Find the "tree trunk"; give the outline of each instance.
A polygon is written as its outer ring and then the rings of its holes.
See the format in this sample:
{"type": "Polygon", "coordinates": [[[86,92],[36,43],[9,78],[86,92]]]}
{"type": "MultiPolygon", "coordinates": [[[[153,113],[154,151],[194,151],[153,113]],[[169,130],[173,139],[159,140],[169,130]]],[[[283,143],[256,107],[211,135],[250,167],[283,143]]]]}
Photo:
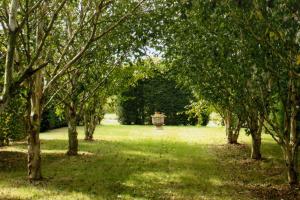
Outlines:
{"type": "Polygon", "coordinates": [[[4,111],[4,110],[7,105],[7,103],[12,95],[13,85],[13,70],[14,64],[15,52],[17,41],[17,21],[16,21],[18,6],[18,1],[16,0],[12,0],[10,3],[9,13],[8,34],[7,52],[6,57],[4,75],[4,83],[2,92],[2,96],[0,98],[0,112],[4,111]]]}
{"type": "Polygon", "coordinates": [[[96,118],[95,114],[91,114],[90,128],[89,135],[89,140],[93,140],[93,134],[94,134],[97,122],[97,118],[96,118]]]}
{"type": "Polygon", "coordinates": [[[41,119],[42,107],[43,102],[42,101],[42,91],[43,83],[42,72],[37,72],[33,77],[32,85],[31,102],[31,107],[30,120],[28,128],[28,175],[30,180],[38,180],[42,179],[41,170],[41,162],[40,141],[39,136],[41,119]]]}
{"type": "Polygon", "coordinates": [[[84,128],[85,138],[83,139],[88,140],[89,140],[89,125],[88,114],[86,110],[84,113],[84,128]]]}
{"type": "Polygon", "coordinates": [[[39,125],[38,127],[39,119],[35,117],[31,121],[31,122],[36,124],[31,127],[30,133],[28,137],[28,175],[30,180],[38,180],[42,179],[41,170],[41,154],[40,149],[39,130],[39,125]]]}
{"type": "Polygon", "coordinates": [[[262,114],[261,116],[255,111],[257,110],[253,110],[248,119],[249,119],[247,124],[249,129],[252,140],[251,151],[251,158],[256,160],[260,160],[262,158],[261,153],[261,139],[262,129],[264,121],[264,117],[262,114]]]}
{"type": "Polygon", "coordinates": [[[250,133],[252,138],[251,153],[251,158],[256,160],[260,160],[262,158],[261,153],[261,131],[260,133],[256,132],[257,133],[250,133]]]}
{"type": "Polygon", "coordinates": [[[240,127],[238,130],[234,131],[231,139],[231,143],[229,144],[238,144],[238,140],[240,129],[240,127]]]}
{"type": "Polygon", "coordinates": [[[71,103],[68,107],[68,136],[69,144],[68,148],[67,155],[73,156],[74,155],[78,155],[78,140],[77,135],[78,137],[77,128],[77,117],[76,108],[74,104],[75,103],[71,103]]]}
{"type": "Polygon", "coordinates": [[[288,181],[291,186],[297,185],[298,183],[298,147],[293,147],[295,148],[283,148],[284,152],[283,151],[284,155],[287,169],[288,181]]]}
{"type": "Polygon", "coordinates": [[[226,132],[227,140],[228,144],[231,144],[232,140],[232,137],[233,133],[231,127],[231,116],[228,111],[225,116],[225,121],[224,119],[225,123],[226,132]]]}
{"type": "MultiPolygon", "coordinates": [[[[40,141],[39,137],[41,120],[43,107],[43,94],[44,96],[43,90],[44,82],[43,70],[39,70],[33,75],[31,80],[29,80],[30,94],[31,98],[31,102],[30,109],[31,107],[30,117],[28,117],[29,122],[28,127],[28,175],[30,180],[38,180],[42,179],[41,168],[41,158],[40,141]]],[[[44,21],[40,17],[46,12],[47,8],[44,3],[43,8],[38,14],[36,19],[37,23],[36,29],[37,27],[36,36],[36,49],[37,49],[43,37],[44,33],[44,21]]],[[[38,65],[42,62],[38,59],[36,65],[38,65]]]]}
{"type": "Polygon", "coordinates": [[[285,152],[285,157],[286,163],[288,170],[288,180],[290,185],[293,186],[297,184],[298,184],[298,153],[299,137],[297,133],[297,118],[299,114],[299,110],[298,106],[299,100],[299,96],[298,91],[296,87],[296,81],[291,79],[289,85],[290,83],[290,88],[289,92],[290,102],[289,104],[290,108],[290,115],[286,116],[288,124],[287,122],[286,126],[286,130],[289,130],[289,134],[286,138],[286,148],[284,148],[285,152]]]}
{"type": "Polygon", "coordinates": [[[227,111],[226,115],[225,116],[225,123],[227,139],[228,144],[235,144],[239,143],[237,142],[239,134],[240,128],[238,123],[238,125],[234,130],[234,124],[233,117],[231,112],[227,111]]]}
{"type": "Polygon", "coordinates": [[[97,118],[95,114],[93,112],[95,111],[85,111],[84,114],[84,119],[85,135],[85,140],[90,141],[94,140],[93,139],[93,135],[97,124],[97,118]]]}

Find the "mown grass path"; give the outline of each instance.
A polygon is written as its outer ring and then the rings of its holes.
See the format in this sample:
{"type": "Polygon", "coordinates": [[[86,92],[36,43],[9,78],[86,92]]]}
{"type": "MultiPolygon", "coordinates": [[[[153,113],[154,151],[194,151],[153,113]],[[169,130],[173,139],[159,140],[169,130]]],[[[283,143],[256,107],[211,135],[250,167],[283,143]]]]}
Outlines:
{"type": "Polygon", "coordinates": [[[240,145],[227,145],[223,128],[171,127],[165,127],[163,131],[157,131],[151,126],[98,126],[95,135],[95,141],[91,142],[83,141],[83,129],[79,128],[79,141],[80,155],[76,157],[69,157],[65,155],[67,147],[67,128],[58,129],[41,134],[42,144],[42,165],[44,180],[40,182],[30,183],[26,180],[26,142],[15,143],[11,146],[0,149],[0,199],[54,199],[58,200],[91,199],[227,199],[295,199],[299,198],[297,191],[290,191],[286,183],[286,176],[280,148],[276,145],[268,135],[263,135],[263,146],[262,153],[264,157],[264,161],[254,161],[249,158],[250,152],[249,145],[251,139],[241,132],[240,145]]]}

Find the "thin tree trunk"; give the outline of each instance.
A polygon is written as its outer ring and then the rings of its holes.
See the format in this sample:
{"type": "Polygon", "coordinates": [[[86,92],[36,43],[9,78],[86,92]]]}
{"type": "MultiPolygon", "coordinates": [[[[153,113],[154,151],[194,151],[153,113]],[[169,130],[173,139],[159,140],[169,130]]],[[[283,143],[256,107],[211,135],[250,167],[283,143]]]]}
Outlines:
{"type": "Polygon", "coordinates": [[[261,139],[262,129],[264,121],[264,117],[262,116],[261,115],[259,119],[259,116],[254,109],[252,117],[251,115],[248,122],[248,127],[250,131],[251,139],[252,137],[251,152],[251,158],[256,160],[260,160],[262,158],[261,151],[261,139]]]}
{"type": "Polygon", "coordinates": [[[85,135],[85,140],[89,141],[93,141],[93,136],[97,123],[97,118],[94,112],[96,111],[92,110],[94,111],[90,110],[86,110],[84,113],[84,119],[85,135]]]}
{"type": "MultiPolygon", "coordinates": [[[[43,106],[43,71],[41,70],[36,72],[32,78],[29,84],[31,89],[31,105],[30,122],[28,128],[28,175],[30,180],[38,180],[42,179],[41,168],[41,158],[40,141],[39,136],[40,130],[41,118],[43,106]]],[[[42,10],[38,13],[36,21],[37,21],[36,42],[37,49],[43,37],[44,33],[44,20],[41,20],[39,17],[43,15],[44,12],[46,12],[46,5],[44,4],[42,10]]],[[[38,61],[37,64],[41,63],[41,61],[38,61]]]]}
{"type": "Polygon", "coordinates": [[[297,95],[297,91],[295,83],[295,80],[290,80],[290,88],[289,92],[290,100],[290,112],[289,119],[286,115],[288,123],[285,125],[287,126],[286,130],[289,130],[289,142],[286,148],[284,148],[285,152],[285,158],[288,171],[288,180],[290,185],[293,186],[297,184],[298,184],[298,151],[299,139],[297,133],[297,123],[298,107],[297,109],[298,104],[297,95]]]}
{"type": "Polygon", "coordinates": [[[226,132],[227,140],[228,144],[231,144],[232,140],[233,130],[232,132],[231,125],[231,116],[229,112],[227,112],[225,116],[225,121],[224,119],[225,123],[226,132]]]}
{"type": "Polygon", "coordinates": [[[13,78],[13,70],[14,64],[15,52],[17,41],[17,21],[16,21],[18,6],[18,1],[16,0],[12,0],[10,3],[9,14],[8,35],[7,51],[5,64],[4,83],[2,92],[2,96],[0,98],[0,112],[4,111],[5,107],[7,106],[7,102],[9,101],[12,94],[13,78]]]}
{"type": "Polygon", "coordinates": [[[257,132],[255,133],[250,133],[251,135],[252,140],[251,151],[251,158],[256,160],[260,160],[262,158],[261,153],[261,133],[257,132]]]}
{"type": "Polygon", "coordinates": [[[234,131],[232,136],[231,143],[232,144],[238,144],[238,140],[240,129],[239,127],[238,129],[234,131]]]}
{"type": "Polygon", "coordinates": [[[284,148],[284,155],[287,169],[288,181],[291,186],[298,184],[298,151],[298,147],[294,147],[292,148],[287,148],[289,149],[284,148]]]}
{"type": "Polygon", "coordinates": [[[83,139],[88,140],[89,140],[89,123],[88,116],[89,118],[87,111],[85,111],[84,114],[84,128],[85,138],[83,139]]]}
{"type": "Polygon", "coordinates": [[[91,140],[93,140],[93,136],[96,126],[97,122],[97,118],[96,118],[95,114],[91,114],[90,118],[91,117],[90,125],[89,136],[89,140],[93,141],[91,140]]]}
{"type": "Polygon", "coordinates": [[[28,175],[30,180],[38,180],[42,179],[41,170],[41,156],[40,147],[39,132],[39,128],[37,124],[39,123],[39,119],[37,117],[33,117],[35,118],[31,119],[32,123],[34,124],[36,124],[31,127],[30,133],[28,137],[28,175]]]}
{"type": "Polygon", "coordinates": [[[68,148],[67,155],[78,155],[78,140],[77,135],[78,137],[77,128],[77,117],[76,108],[74,104],[75,103],[70,103],[72,104],[68,106],[68,136],[69,144],[68,148]]]}
{"type": "Polygon", "coordinates": [[[226,115],[225,116],[225,124],[227,139],[228,144],[238,144],[237,140],[238,140],[239,133],[240,129],[240,124],[238,123],[237,127],[234,128],[234,124],[233,117],[231,112],[227,111],[226,115]]]}
{"type": "Polygon", "coordinates": [[[42,107],[42,89],[43,83],[42,72],[38,72],[34,75],[32,85],[31,104],[30,123],[28,127],[28,175],[30,180],[38,180],[42,179],[41,170],[41,162],[40,141],[39,136],[41,119],[42,107]]]}
{"type": "Polygon", "coordinates": [[[13,71],[14,55],[16,43],[16,31],[9,33],[8,44],[8,50],[6,58],[5,70],[4,79],[4,83],[2,101],[3,106],[9,101],[11,94],[11,89],[13,82],[13,71]]]}

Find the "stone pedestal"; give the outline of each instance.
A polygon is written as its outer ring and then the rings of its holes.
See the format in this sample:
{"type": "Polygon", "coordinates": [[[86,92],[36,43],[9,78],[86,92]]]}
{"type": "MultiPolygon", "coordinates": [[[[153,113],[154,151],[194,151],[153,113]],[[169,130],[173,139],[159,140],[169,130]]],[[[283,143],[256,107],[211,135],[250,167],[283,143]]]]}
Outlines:
{"type": "Polygon", "coordinates": [[[155,114],[151,116],[152,118],[152,124],[155,125],[156,129],[157,130],[161,130],[163,129],[164,121],[164,120],[166,116],[164,114],[159,112],[155,112],[155,114]]]}

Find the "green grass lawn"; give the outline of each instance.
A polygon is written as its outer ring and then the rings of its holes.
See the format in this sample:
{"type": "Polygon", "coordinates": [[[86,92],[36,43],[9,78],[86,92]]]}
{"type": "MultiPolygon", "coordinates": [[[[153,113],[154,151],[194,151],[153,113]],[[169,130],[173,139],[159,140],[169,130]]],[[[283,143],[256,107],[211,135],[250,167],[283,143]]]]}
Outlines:
{"type": "Polygon", "coordinates": [[[83,128],[79,128],[79,140],[80,155],[76,157],[69,157],[65,155],[67,147],[67,128],[58,129],[41,134],[42,146],[42,169],[45,180],[30,184],[26,179],[26,143],[16,143],[11,146],[0,149],[0,199],[54,199],[58,200],[93,199],[223,199],[296,199],[297,192],[288,190],[284,165],[280,148],[276,145],[268,135],[263,136],[262,152],[265,159],[261,161],[254,161],[250,159],[250,138],[242,133],[239,141],[241,145],[227,145],[223,128],[171,127],[164,127],[164,131],[155,131],[152,126],[111,126],[107,125],[97,127],[94,142],[83,141],[83,128]]]}

